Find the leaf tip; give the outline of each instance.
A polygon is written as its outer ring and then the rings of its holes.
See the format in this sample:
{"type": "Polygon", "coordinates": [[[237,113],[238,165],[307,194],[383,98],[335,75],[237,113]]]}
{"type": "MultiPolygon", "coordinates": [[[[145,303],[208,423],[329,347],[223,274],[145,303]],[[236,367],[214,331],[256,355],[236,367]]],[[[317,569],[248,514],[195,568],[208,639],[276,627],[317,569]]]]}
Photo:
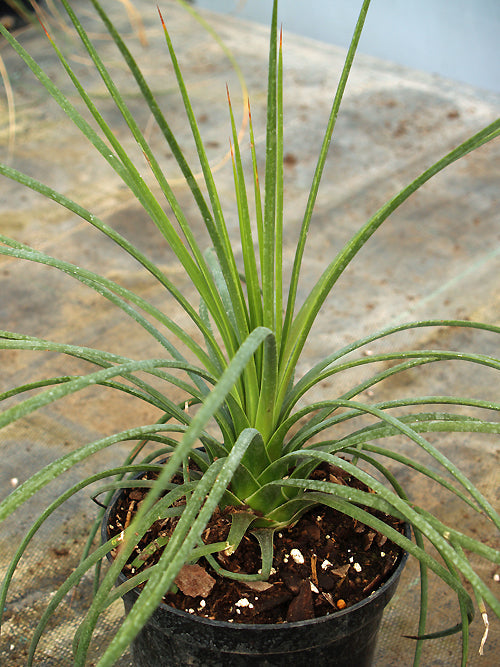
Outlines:
{"type": "Polygon", "coordinates": [[[159,5],[157,5],[157,9],[164,31],[166,31],[166,27],[165,22],[163,18],[162,12],[161,11],[159,5]]]}
{"type": "Polygon", "coordinates": [[[45,25],[42,21],[40,17],[37,13],[37,18],[40,24],[40,25],[44,32],[47,38],[52,44],[54,43],[52,38],[47,29],[45,25]]]}

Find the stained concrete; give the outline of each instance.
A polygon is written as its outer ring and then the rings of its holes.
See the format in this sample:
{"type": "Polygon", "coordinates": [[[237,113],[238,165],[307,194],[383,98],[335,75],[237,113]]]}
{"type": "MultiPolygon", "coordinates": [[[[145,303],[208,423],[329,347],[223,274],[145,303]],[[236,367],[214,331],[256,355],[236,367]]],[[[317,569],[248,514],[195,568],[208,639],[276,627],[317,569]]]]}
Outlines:
{"type": "MultiPolygon", "coordinates": [[[[299,371],[303,372],[326,353],[385,324],[423,318],[469,318],[498,323],[500,259],[498,199],[499,141],[466,157],[424,187],[384,224],[339,282],[322,313],[299,371]]],[[[308,240],[299,298],[304,298],[323,267],[359,225],[387,199],[441,155],[499,115],[500,97],[361,55],[356,60],[339,119],[308,240]]],[[[0,97],[0,159],[30,173],[79,201],[145,250],[188,295],[189,283],[164,242],[134,200],[4,43],[0,43],[0,52],[14,92],[15,119],[10,118],[6,95],[0,97]]],[[[141,329],[128,323],[104,299],[52,269],[0,257],[0,328],[81,345],[101,347],[132,357],[158,354],[141,329]]],[[[285,261],[290,266],[315,162],[345,51],[286,33],[285,25],[285,261]]],[[[63,209],[5,179],[0,182],[0,231],[57,257],[100,272],[151,299],[190,330],[191,325],[172,299],[138,266],[93,229],[63,209]]],[[[12,478],[22,481],[40,466],[90,440],[157,417],[151,409],[114,394],[91,390],[53,405],[1,433],[0,498],[10,492],[12,478]]],[[[228,146],[229,130],[225,85],[229,85],[238,121],[243,117],[243,99],[238,80],[220,46],[173,1],[161,3],[187,80],[236,247],[236,217],[228,146]]],[[[56,526],[48,524],[23,564],[7,609],[9,617],[1,638],[0,656],[6,664],[25,665],[25,641],[56,585],[76,562],[87,522],[95,511],[85,492],[60,511],[56,526]],[[49,554],[49,572],[42,564],[49,554]]],[[[147,0],[133,2],[142,20],[132,13],[132,26],[122,3],[109,0],[106,5],[129,36],[132,46],[182,145],[191,157],[195,155],[155,9],[147,0]]],[[[250,92],[258,152],[263,156],[267,31],[259,26],[205,13],[237,58],[250,92]]],[[[453,363],[401,377],[376,390],[373,401],[396,395],[458,393],[499,401],[499,386],[492,373],[453,363]]],[[[150,138],[196,233],[204,234],[195,206],[114,48],[84,5],[81,11],[138,120],[150,138]]],[[[386,613],[377,659],[379,667],[411,664],[412,641],[401,637],[414,632],[418,605],[417,565],[408,567],[394,603],[386,613]]],[[[498,502],[498,438],[459,435],[439,439],[440,446],[494,502],[498,502]]],[[[49,354],[2,352],[0,392],[30,379],[77,372],[81,364],[49,354]]],[[[71,665],[69,638],[90,591],[86,581],[64,608],[40,649],[37,665],[71,665]]],[[[420,330],[393,340],[391,347],[447,347],[498,355],[498,342],[486,333],[420,330]]],[[[99,465],[91,460],[54,483],[0,531],[1,573],[16,541],[43,504],[99,465]]],[[[102,112],[131,151],[135,150],[89,63],[68,28],[53,17],[51,30],[62,36],[64,48],[87,88],[100,99],[102,112]]],[[[482,534],[483,527],[450,500],[444,505],[423,483],[402,471],[403,480],[414,498],[450,521],[498,546],[498,537],[482,534]]],[[[77,98],[44,37],[35,27],[20,31],[20,39],[75,104],[77,98]]],[[[460,617],[454,600],[432,583],[430,629],[453,625],[460,617]]],[[[477,618],[472,631],[470,665],[497,665],[500,636],[499,622],[493,620],[484,658],[476,656],[483,627],[477,618]]],[[[427,645],[422,665],[459,665],[459,640],[453,637],[427,645]]],[[[97,643],[106,643],[120,617],[119,604],[108,615],[97,643]]],[[[326,380],[316,398],[341,394],[347,380],[326,380]]],[[[117,446],[103,454],[105,465],[119,462],[126,448],[117,446]]],[[[495,567],[481,566],[482,575],[491,582],[495,567]]]]}

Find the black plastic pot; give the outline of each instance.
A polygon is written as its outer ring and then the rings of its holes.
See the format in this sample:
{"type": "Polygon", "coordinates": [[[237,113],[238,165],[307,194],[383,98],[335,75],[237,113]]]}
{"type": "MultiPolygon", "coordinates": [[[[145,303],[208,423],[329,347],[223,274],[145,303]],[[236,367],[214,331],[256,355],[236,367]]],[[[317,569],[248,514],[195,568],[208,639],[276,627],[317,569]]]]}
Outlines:
{"type": "MultiPolygon", "coordinates": [[[[237,624],[207,619],[178,610],[161,603],[134,641],[131,648],[135,667],[195,666],[200,667],[244,667],[251,665],[262,667],[368,667],[372,664],[378,632],[384,609],[394,594],[408,555],[404,554],[390,578],[377,590],[366,599],[346,609],[327,616],[305,621],[279,624],[237,624]]],[[[123,597],[126,614],[130,611],[138,597],[140,591],[132,590],[123,597]]],[[[113,508],[113,502],[108,509],[102,525],[102,540],[107,540],[107,520],[113,508]]]]}

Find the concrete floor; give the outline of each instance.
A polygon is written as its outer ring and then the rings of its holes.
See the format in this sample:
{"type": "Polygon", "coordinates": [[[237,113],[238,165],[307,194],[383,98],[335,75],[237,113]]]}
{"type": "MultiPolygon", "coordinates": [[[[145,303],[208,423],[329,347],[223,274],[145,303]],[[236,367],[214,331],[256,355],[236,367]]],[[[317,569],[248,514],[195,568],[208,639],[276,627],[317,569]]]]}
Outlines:
{"type": "MultiPolygon", "coordinates": [[[[500,228],[498,201],[500,143],[496,141],[461,161],[427,185],[386,222],[342,278],[319,319],[301,371],[330,350],[391,322],[424,318],[467,318],[499,323],[500,228]]],[[[372,212],[433,161],[499,115],[500,97],[360,55],[349,83],[309,237],[300,296],[304,296],[323,266],[372,212]]],[[[139,207],[74,129],[5,44],[0,42],[0,53],[14,90],[16,134],[13,141],[5,94],[0,96],[0,158],[45,181],[92,210],[158,261],[183,289],[188,283],[139,207]]],[[[105,347],[130,356],[144,356],[144,334],[140,328],[132,331],[106,301],[51,269],[0,258],[0,328],[87,346],[105,347]]],[[[290,260],[334,89],[345,51],[285,33],[285,52],[286,260],[290,260]]],[[[53,255],[100,272],[152,299],[189,328],[177,305],[165,302],[165,293],[97,232],[65,210],[4,179],[0,183],[0,231],[53,255]]],[[[35,414],[1,435],[0,499],[10,491],[11,478],[24,479],[41,465],[85,442],[155,417],[144,406],[91,390],[35,414]]],[[[228,82],[237,112],[243,103],[238,81],[220,47],[171,0],[162,3],[217,175],[217,183],[232,231],[236,231],[231,165],[227,153],[229,132],[224,85],[228,82]]],[[[47,525],[22,566],[8,609],[11,615],[0,640],[1,664],[25,665],[25,641],[55,586],[75,564],[87,522],[95,510],[85,493],[61,511],[55,524],[47,525]],[[41,564],[49,553],[49,570],[41,564]]],[[[106,0],[122,29],[146,38],[147,45],[131,34],[134,49],[181,143],[193,155],[155,7],[146,0],[133,2],[144,23],[131,28],[121,2],[106,0]]],[[[207,14],[240,63],[250,92],[258,151],[263,154],[267,31],[262,27],[207,14]]],[[[409,564],[395,600],[386,613],[376,663],[380,667],[411,665],[412,642],[401,637],[414,631],[418,605],[417,565],[409,564]]],[[[488,371],[469,373],[461,365],[451,364],[445,370],[419,372],[411,383],[401,379],[377,391],[377,399],[400,393],[461,393],[499,401],[499,384],[488,371]]],[[[441,446],[495,504],[497,500],[499,439],[465,436],[440,439],[441,446]]],[[[0,391],[33,378],[73,372],[78,365],[48,354],[2,352],[0,391]]],[[[64,609],[41,646],[37,666],[70,665],[70,638],[89,592],[85,583],[64,609]]],[[[498,343],[489,335],[425,330],[401,337],[393,344],[403,347],[438,346],[498,354],[498,343]]],[[[3,525],[0,532],[0,576],[15,543],[43,502],[78,480],[81,470],[73,470],[26,506],[24,513],[3,525]]],[[[149,129],[149,117],[102,29],[90,16],[85,21],[114,70],[141,125],[149,129]]],[[[423,485],[405,474],[404,480],[414,498],[464,529],[481,534],[481,527],[451,503],[444,506],[423,485]]],[[[37,29],[28,28],[19,37],[74,102],[75,97],[47,42],[37,29]]],[[[77,70],[91,92],[102,97],[102,111],[113,120],[115,113],[105,98],[103,87],[69,33],[63,40],[77,70]]],[[[493,619],[485,657],[476,656],[483,627],[477,618],[472,631],[470,665],[498,665],[500,623],[493,619]]],[[[453,625],[459,617],[455,602],[432,582],[430,629],[453,625]]],[[[459,665],[459,639],[453,637],[428,644],[422,665],[459,665]]],[[[196,229],[196,211],[168,153],[152,131],[164,168],[196,229]]],[[[107,617],[96,645],[107,641],[122,614],[118,604],[107,617]]],[[[105,465],[122,460],[119,446],[105,454],[105,465]]],[[[496,573],[492,567],[480,570],[488,580],[496,573]]],[[[97,468],[96,461],[83,465],[84,472],[97,468]]],[[[126,137],[117,121],[117,136],[126,137]]],[[[498,545],[498,537],[482,537],[498,545]]],[[[341,394],[342,384],[329,389],[341,394]]]]}

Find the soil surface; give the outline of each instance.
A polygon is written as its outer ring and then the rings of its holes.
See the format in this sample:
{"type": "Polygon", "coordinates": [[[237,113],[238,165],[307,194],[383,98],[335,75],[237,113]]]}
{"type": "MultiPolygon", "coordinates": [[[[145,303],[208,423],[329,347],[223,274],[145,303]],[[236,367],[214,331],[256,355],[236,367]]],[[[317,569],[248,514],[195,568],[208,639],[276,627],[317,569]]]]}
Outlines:
{"type": "MultiPolygon", "coordinates": [[[[401,549],[377,531],[330,508],[319,506],[304,514],[295,525],[275,532],[273,570],[267,582],[240,582],[218,575],[204,558],[200,559],[197,564],[184,566],[176,580],[177,591],[164,596],[165,603],[190,613],[218,620],[242,623],[278,623],[305,620],[327,615],[350,606],[365,598],[382,585],[392,572],[401,554],[401,549]]],[[[225,570],[250,574],[257,573],[261,565],[260,548],[254,536],[248,533],[243,539],[236,551],[230,555],[220,551],[215,557],[225,570]]],[[[110,536],[118,534],[126,527],[148,489],[129,489],[124,491],[108,528],[110,536]]],[[[202,535],[206,544],[226,540],[231,523],[231,514],[239,510],[232,506],[216,512],[202,535]]],[[[135,571],[131,564],[149,541],[168,536],[174,528],[178,519],[167,519],[153,524],[145,539],[138,546],[124,572],[129,575],[135,571]]],[[[340,468],[318,469],[314,474],[318,478],[367,490],[359,481],[346,475],[340,468]]],[[[403,527],[400,521],[381,513],[371,512],[402,533],[403,527]]],[[[161,549],[148,558],[143,554],[145,568],[157,562],[161,549]]]]}

